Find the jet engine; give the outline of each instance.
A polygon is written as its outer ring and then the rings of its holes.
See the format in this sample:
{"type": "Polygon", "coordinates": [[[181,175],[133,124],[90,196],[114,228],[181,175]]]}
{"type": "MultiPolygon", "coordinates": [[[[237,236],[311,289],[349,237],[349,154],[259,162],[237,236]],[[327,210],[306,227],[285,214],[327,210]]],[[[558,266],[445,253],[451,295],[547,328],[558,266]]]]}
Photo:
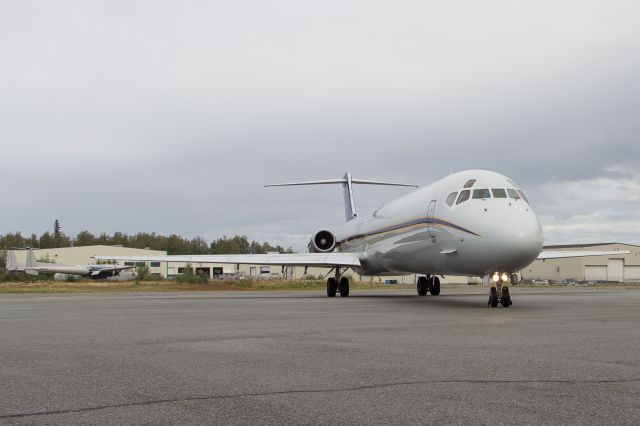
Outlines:
{"type": "Polygon", "coordinates": [[[313,235],[308,245],[309,252],[314,253],[328,253],[334,251],[336,247],[336,239],[333,233],[327,230],[320,230],[313,235]]]}

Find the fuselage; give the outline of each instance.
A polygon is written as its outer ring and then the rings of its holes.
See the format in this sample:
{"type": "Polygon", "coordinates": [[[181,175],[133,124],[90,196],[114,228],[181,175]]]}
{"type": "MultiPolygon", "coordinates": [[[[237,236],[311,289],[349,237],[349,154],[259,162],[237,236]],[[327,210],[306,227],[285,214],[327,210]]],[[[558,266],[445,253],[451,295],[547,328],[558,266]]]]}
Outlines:
{"type": "MultiPolygon", "coordinates": [[[[114,269],[114,265],[68,265],[54,264],[40,263],[36,266],[31,266],[26,269],[36,272],[40,274],[53,275],[58,274],[84,276],[93,276],[100,278],[113,275],[111,273],[114,269]],[[105,273],[100,274],[101,270],[105,273]]],[[[125,269],[123,268],[115,268],[115,270],[120,269],[125,269]]]]}
{"type": "Polygon", "coordinates": [[[490,171],[472,170],[454,174],[399,198],[373,211],[347,222],[333,231],[340,251],[361,253],[362,275],[373,275],[419,273],[482,276],[496,272],[509,273],[519,271],[534,261],[542,250],[543,237],[541,224],[519,187],[509,177],[490,171]]]}

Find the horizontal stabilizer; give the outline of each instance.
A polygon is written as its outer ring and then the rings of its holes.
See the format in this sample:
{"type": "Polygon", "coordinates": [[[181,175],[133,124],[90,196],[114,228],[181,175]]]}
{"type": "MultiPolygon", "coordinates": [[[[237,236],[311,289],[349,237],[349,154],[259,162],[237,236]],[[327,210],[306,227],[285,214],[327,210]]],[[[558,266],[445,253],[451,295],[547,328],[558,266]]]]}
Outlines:
{"type": "Polygon", "coordinates": [[[613,256],[618,255],[629,254],[629,251],[613,250],[615,251],[560,251],[550,250],[548,251],[542,251],[539,255],[537,259],[540,260],[568,258],[589,257],[592,256],[613,256]]]}
{"type": "Polygon", "coordinates": [[[303,186],[314,185],[322,185],[339,184],[343,186],[343,191],[345,207],[345,217],[347,221],[349,221],[357,217],[352,187],[354,184],[377,185],[385,186],[408,187],[417,187],[417,185],[369,180],[354,179],[348,171],[341,179],[320,180],[300,182],[285,183],[265,185],[265,187],[303,186]]]}
{"type": "MultiPolygon", "coordinates": [[[[301,182],[282,183],[265,185],[265,187],[273,187],[294,186],[317,185],[340,184],[348,184],[350,180],[344,179],[331,179],[329,180],[321,180],[301,182]]],[[[398,183],[378,181],[357,179],[350,179],[352,184],[380,185],[387,186],[414,187],[419,187],[413,184],[398,183]]]]}

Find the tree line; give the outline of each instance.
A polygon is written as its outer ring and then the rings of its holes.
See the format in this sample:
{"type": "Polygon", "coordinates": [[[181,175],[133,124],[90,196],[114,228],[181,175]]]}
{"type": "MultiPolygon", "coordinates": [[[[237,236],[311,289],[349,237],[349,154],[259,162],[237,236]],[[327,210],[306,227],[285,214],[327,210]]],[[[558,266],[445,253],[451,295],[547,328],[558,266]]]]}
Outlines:
{"type": "Polygon", "coordinates": [[[88,231],[81,231],[74,237],[68,236],[61,232],[58,221],[56,221],[53,232],[48,231],[40,235],[32,234],[28,236],[24,236],[19,232],[0,235],[0,258],[4,257],[2,252],[10,248],[26,248],[43,249],[100,245],[119,245],[124,247],[165,251],[170,255],[235,254],[264,254],[268,252],[293,253],[292,248],[284,248],[279,245],[272,245],[266,242],[251,241],[245,236],[222,237],[209,243],[202,237],[189,239],[174,234],[167,236],[154,233],[138,233],[133,235],[117,232],[111,235],[104,233],[96,236],[88,231]]]}

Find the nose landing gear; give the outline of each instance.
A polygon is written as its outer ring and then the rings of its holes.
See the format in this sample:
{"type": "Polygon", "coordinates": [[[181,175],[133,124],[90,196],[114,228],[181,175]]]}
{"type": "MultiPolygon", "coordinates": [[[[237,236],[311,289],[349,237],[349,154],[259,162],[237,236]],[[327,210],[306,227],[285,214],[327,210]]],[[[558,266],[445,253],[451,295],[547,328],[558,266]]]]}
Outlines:
{"type": "MultiPolygon", "coordinates": [[[[491,285],[489,298],[488,302],[488,306],[495,308],[500,304],[504,307],[507,308],[513,304],[510,296],[509,289],[506,285],[508,281],[503,279],[500,275],[497,280],[491,280],[491,285]]],[[[517,275],[514,274],[510,276],[511,282],[516,283],[517,281],[517,275]]]]}

